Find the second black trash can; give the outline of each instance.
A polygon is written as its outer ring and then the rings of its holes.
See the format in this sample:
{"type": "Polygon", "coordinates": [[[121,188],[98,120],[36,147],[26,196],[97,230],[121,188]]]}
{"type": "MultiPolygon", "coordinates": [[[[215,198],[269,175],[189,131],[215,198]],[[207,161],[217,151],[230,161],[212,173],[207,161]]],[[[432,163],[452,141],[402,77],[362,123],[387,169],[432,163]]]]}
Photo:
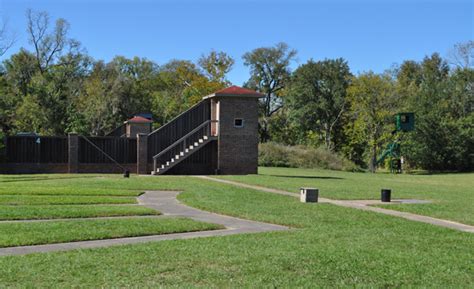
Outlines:
{"type": "Polygon", "coordinates": [[[391,202],[391,190],[389,189],[382,189],[381,192],[381,201],[384,202],[391,202]]]}

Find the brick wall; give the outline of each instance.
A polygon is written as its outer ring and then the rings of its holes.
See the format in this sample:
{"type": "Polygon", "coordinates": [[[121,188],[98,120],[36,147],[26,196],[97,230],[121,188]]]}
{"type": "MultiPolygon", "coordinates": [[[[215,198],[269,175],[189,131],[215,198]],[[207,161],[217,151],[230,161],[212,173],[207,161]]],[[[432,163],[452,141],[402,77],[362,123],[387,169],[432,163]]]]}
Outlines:
{"type": "Polygon", "coordinates": [[[136,138],[137,136],[137,134],[149,134],[151,131],[151,124],[149,123],[128,123],[126,126],[126,133],[127,137],[132,138],[136,138]]]}
{"type": "Polygon", "coordinates": [[[45,173],[68,173],[68,167],[69,167],[67,163],[0,163],[0,173],[7,174],[24,174],[45,173]]]}
{"type": "Polygon", "coordinates": [[[219,131],[218,154],[218,168],[220,174],[256,174],[258,165],[258,103],[256,98],[223,97],[219,99],[219,131]],[[234,120],[237,118],[243,119],[243,127],[239,128],[234,126],[234,120]]]}

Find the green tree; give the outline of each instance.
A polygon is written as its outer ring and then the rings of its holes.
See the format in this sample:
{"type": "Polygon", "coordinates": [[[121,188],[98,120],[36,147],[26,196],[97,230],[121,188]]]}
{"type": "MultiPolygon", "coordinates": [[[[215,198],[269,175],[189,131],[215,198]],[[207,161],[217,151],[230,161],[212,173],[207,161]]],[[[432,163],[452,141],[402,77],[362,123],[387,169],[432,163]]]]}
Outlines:
{"type": "Polygon", "coordinates": [[[28,94],[25,98],[24,96],[22,103],[17,107],[17,109],[15,113],[16,117],[15,125],[17,132],[33,132],[41,134],[50,134],[51,132],[44,125],[45,122],[47,122],[47,116],[42,109],[38,99],[33,95],[28,94]]]}
{"type": "Polygon", "coordinates": [[[79,132],[86,132],[95,135],[99,135],[107,133],[123,123],[124,119],[125,120],[133,114],[141,112],[147,112],[151,111],[152,97],[156,87],[157,67],[155,63],[141,58],[128,59],[120,56],[115,58],[110,62],[106,64],[101,61],[94,63],[92,71],[85,81],[81,93],[74,101],[74,106],[70,107],[70,112],[74,114],[80,114],[80,117],[72,115],[70,119],[75,123],[70,129],[79,132]]]}
{"type": "Polygon", "coordinates": [[[10,88],[12,93],[19,97],[25,96],[28,94],[29,84],[32,78],[38,71],[36,64],[36,60],[34,55],[26,50],[22,48],[18,53],[14,54],[8,59],[3,62],[4,77],[8,84],[10,88]]]}
{"type": "Polygon", "coordinates": [[[377,157],[383,147],[390,138],[393,127],[393,116],[397,109],[397,98],[394,85],[392,79],[386,75],[379,75],[369,72],[360,75],[354,79],[348,90],[348,95],[350,98],[352,118],[354,123],[347,132],[350,136],[352,145],[356,145],[360,143],[367,143],[369,148],[367,152],[369,156],[369,167],[372,172],[375,172],[377,165],[377,157]]]}
{"type": "Polygon", "coordinates": [[[67,125],[68,113],[72,98],[77,96],[82,88],[81,83],[88,72],[88,56],[78,52],[78,42],[68,38],[67,33],[69,26],[65,20],[59,18],[53,30],[49,29],[50,20],[47,13],[28,10],[27,14],[29,39],[33,49],[33,53],[22,48],[18,53],[13,55],[3,63],[4,78],[7,84],[3,86],[4,92],[0,97],[1,125],[4,131],[10,131],[14,132],[20,130],[34,131],[52,134],[63,134],[67,125]],[[29,127],[24,114],[36,107],[39,111],[41,123],[31,121],[29,127]]]}
{"type": "Polygon", "coordinates": [[[293,117],[305,134],[311,131],[316,132],[323,141],[328,150],[334,150],[334,130],[342,128],[340,124],[341,119],[346,107],[346,92],[350,82],[351,75],[348,64],[345,60],[341,59],[329,60],[330,59],[316,62],[312,60],[301,66],[294,72],[288,93],[289,106],[293,117]]]}
{"type": "Polygon", "coordinates": [[[415,112],[416,122],[415,131],[407,135],[402,145],[402,149],[409,163],[413,166],[428,169],[442,168],[439,166],[446,161],[450,153],[444,148],[449,140],[449,126],[442,120],[448,106],[447,99],[447,83],[449,76],[449,68],[446,62],[437,54],[433,55],[424,59],[419,66],[419,72],[416,74],[418,79],[399,83],[402,87],[409,83],[412,85],[412,93],[409,97],[407,106],[410,111],[415,112]]]}
{"type": "Polygon", "coordinates": [[[235,62],[234,59],[224,52],[217,52],[213,50],[209,54],[201,56],[198,61],[198,65],[203,69],[208,79],[212,82],[222,83],[226,85],[230,84],[226,77],[227,73],[231,70],[235,62]]]}
{"type": "Polygon", "coordinates": [[[30,84],[31,80],[37,71],[35,64],[35,60],[34,56],[22,48],[18,53],[13,55],[8,59],[3,62],[1,71],[0,88],[0,129],[4,131],[7,134],[16,130],[16,118],[15,113],[17,108],[21,103],[24,97],[28,95],[30,91],[30,84]]]}
{"type": "Polygon", "coordinates": [[[416,127],[413,133],[408,134],[402,146],[412,166],[432,170],[472,170],[474,163],[474,157],[472,142],[474,144],[472,114],[474,100],[473,87],[474,79],[473,70],[469,68],[457,68],[451,72],[447,63],[437,53],[423,59],[420,65],[421,80],[415,91],[410,97],[408,104],[410,110],[416,113],[416,127]]]}
{"type": "Polygon", "coordinates": [[[270,117],[283,107],[282,93],[290,77],[290,65],[295,58],[296,54],[296,50],[290,49],[286,43],[279,43],[273,47],[262,47],[243,54],[244,64],[250,68],[250,78],[245,86],[261,92],[265,94],[265,98],[260,103],[260,140],[263,142],[269,141],[270,137],[268,126],[270,117]]]}
{"type": "Polygon", "coordinates": [[[449,92],[448,107],[449,114],[452,118],[456,119],[465,118],[472,114],[474,109],[474,69],[464,68],[458,68],[450,75],[448,87],[449,92]]]}
{"type": "Polygon", "coordinates": [[[153,103],[152,105],[154,114],[157,115],[157,120],[159,124],[164,124],[183,111],[200,101],[202,97],[223,88],[226,84],[209,80],[206,76],[202,74],[196,65],[190,61],[182,60],[172,60],[159,68],[159,77],[158,86],[156,90],[153,94],[153,103]]]}

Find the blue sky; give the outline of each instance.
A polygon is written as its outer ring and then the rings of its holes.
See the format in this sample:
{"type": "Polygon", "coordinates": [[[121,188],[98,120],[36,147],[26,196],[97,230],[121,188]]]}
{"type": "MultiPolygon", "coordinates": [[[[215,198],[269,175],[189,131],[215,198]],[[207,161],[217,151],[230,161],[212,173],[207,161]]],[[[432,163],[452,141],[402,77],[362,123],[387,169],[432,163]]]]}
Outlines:
{"type": "Polygon", "coordinates": [[[236,64],[228,78],[235,84],[240,85],[248,79],[248,69],[243,65],[241,57],[244,53],[258,47],[270,46],[282,41],[298,50],[298,58],[293,68],[311,58],[316,59],[343,57],[349,62],[352,72],[356,73],[370,70],[380,72],[406,59],[421,60],[425,55],[438,52],[445,56],[454,44],[474,39],[474,1],[444,1],[440,0],[422,1],[417,0],[389,1],[285,1],[281,0],[243,1],[178,1],[91,1],[67,1],[16,1],[0,0],[0,12],[8,21],[9,27],[17,33],[18,41],[8,53],[14,53],[21,47],[30,48],[27,38],[25,12],[27,8],[48,12],[53,20],[61,16],[71,23],[70,36],[80,41],[92,57],[108,61],[116,55],[145,57],[161,65],[173,58],[195,60],[202,54],[212,49],[225,51],[236,59],[236,64]]]}

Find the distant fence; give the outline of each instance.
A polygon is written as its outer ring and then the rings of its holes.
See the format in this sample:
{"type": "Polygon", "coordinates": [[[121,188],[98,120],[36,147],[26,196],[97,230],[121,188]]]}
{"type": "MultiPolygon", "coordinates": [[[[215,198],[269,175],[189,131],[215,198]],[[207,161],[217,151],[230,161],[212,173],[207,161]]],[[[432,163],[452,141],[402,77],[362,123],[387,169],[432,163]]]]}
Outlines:
{"type": "MultiPolygon", "coordinates": [[[[119,163],[123,164],[132,163],[136,163],[137,159],[137,140],[135,139],[111,137],[86,137],[89,140],[119,163]]],[[[92,145],[83,137],[79,137],[79,163],[112,163],[112,161],[100,151],[92,145]]]]}
{"type": "MultiPolygon", "coordinates": [[[[7,163],[37,163],[44,164],[49,163],[64,164],[68,163],[68,137],[44,136],[11,136],[6,138],[4,152],[4,158],[7,163]]],[[[86,137],[93,143],[119,163],[124,164],[136,163],[137,159],[137,140],[133,139],[112,137],[86,137]]],[[[79,137],[79,149],[78,153],[79,163],[101,164],[102,163],[113,163],[102,152],[86,141],[83,137],[79,137]]]]}
{"type": "Polygon", "coordinates": [[[35,136],[12,136],[6,138],[5,146],[5,156],[6,162],[13,163],[68,163],[68,141],[67,137],[35,136]]]}

